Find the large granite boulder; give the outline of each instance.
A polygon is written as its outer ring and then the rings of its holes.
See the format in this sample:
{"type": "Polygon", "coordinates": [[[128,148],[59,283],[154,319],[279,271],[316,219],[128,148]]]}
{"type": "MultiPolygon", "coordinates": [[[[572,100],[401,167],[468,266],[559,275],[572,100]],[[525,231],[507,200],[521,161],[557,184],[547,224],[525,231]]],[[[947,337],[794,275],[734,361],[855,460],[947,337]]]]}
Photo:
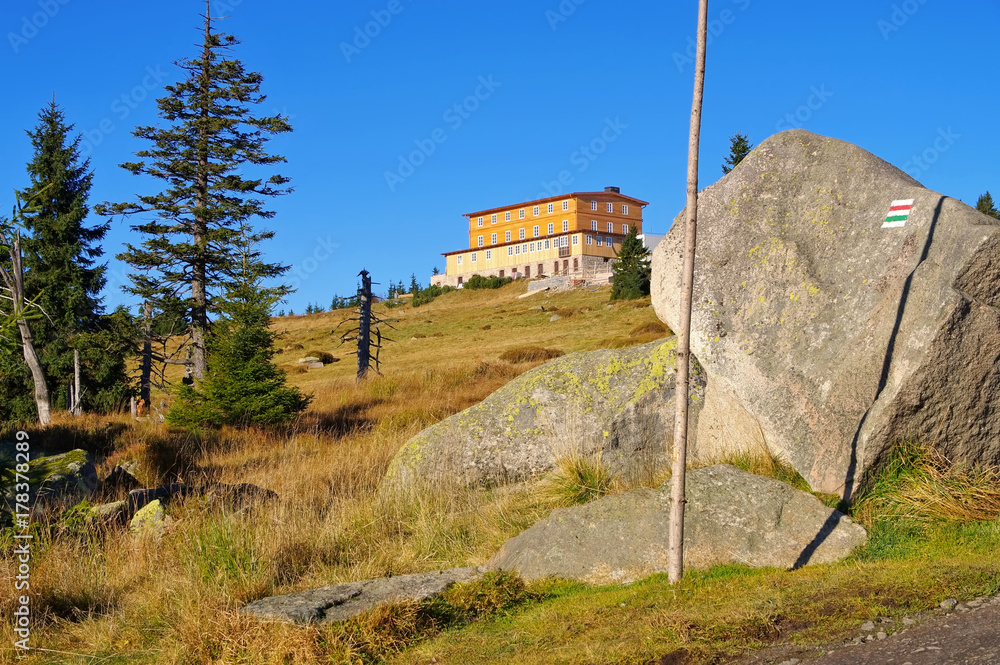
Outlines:
{"type": "MultiPolygon", "coordinates": [[[[772,136],[751,152],[735,170],[699,195],[698,246],[692,320],[692,350],[707,374],[706,400],[697,427],[696,455],[714,457],[732,450],[765,447],[788,460],[815,489],[850,496],[891,444],[906,436],[932,443],[955,462],[1000,462],[1000,410],[994,403],[1000,384],[1000,222],[926,188],[895,167],[852,144],[796,129],[772,136]]],[[[678,325],[683,241],[683,212],[653,254],[653,303],[659,317],[672,328],[678,325]]]]}
{"type": "Polygon", "coordinates": [[[346,620],[383,603],[404,601],[417,602],[441,593],[457,583],[465,583],[480,579],[486,571],[482,568],[469,567],[373,579],[334,585],[291,594],[262,598],[243,607],[241,611],[261,619],[281,621],[302,624],[328,624],[346,620]]]}
{"type": "MultiPolygon", "coordinates": [[[[739,563],[757,567],[794,568],[813,563],[829,563],[843,558],[867,539],[866,531],[848,517],[822,503],[812,495],[773,479],[750,474],[728,465],[717,465],[688,472],[686,484],[684,559],[686,569],[708,568],[716,564],[739,563]]],[[[668,565],[671,481],[656,489],[641,489],[606,497],[584,505],[557,509],[551,515],[507,542],[487,565],[492,568],[514,571],[527,581],[552,576],[603,585],[629,583],[655,573],[666,572],[668,565]]]]}
{"type": "MultiPolygon", "coordinates": [[[[562,455],[600,456],[606,465],[625,476],[667,464],[671,443],[676,355],[676,338],[669,338],[633,348],[569,354],[526,372],[476,405],[422,431],[402,447],[387,470],[386,483],[404,485],[456,480],[465,484],[491,485],[524,480],[551,470],[562,455]]],[[[691,403],[692,418],[697,419],[704,384],[701,370],[695,365],[691,403]]]]}

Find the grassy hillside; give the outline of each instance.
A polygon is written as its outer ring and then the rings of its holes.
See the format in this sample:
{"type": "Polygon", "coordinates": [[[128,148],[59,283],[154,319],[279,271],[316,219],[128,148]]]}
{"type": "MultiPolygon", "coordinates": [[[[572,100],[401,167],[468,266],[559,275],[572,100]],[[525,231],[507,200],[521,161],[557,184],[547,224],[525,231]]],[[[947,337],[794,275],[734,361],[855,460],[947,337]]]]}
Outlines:
{"type": "MultiPolygon", "coordinates": [[[[195,436],[153,422],[87,417],[32,434],[33,444],[54,449],[84,446],[97,454],[102,478],[118,462],[135,461],[144,486],[173,481],[249,482],[278,492],[281,501],[240,510],[192,498],[167,505],[171,523],[162,538],[86,528],[66,518],[38,525],[32,567],[33,645],[52,649],[20,663],[294,663],[391,662],[406,663],[649,663],[676,651],[674,662],[710,663],[779,641],[820,642],[854,634],[860,621],[924,610],[947,598],[1000,592],[997,559],[1000,525],[987,513],[976,524],[913,510],[905,501],[915,493],[905,469],[920,467],[922,458],[910,455],[879,488],[878,498],[862,512],[873,533],[870,544],[847,562],[789,572],[726,567],[691,574],[676,588],[657,576],[627,587],[592,588],[554,581],[525,586],[515,579],[495,578],[455,590],[439,601],[384,607],[347,624],[321,628],[262,623],[235,612],[248,600],[351,580],[484,563],[504,541],[549,513],[563,498],[542,482],[484,491],[441,486],[435,493],[408,496],[380,495],[377,485],[395,451],[422,428],[477,402],[548,355],[645,343],[667,334],[646,300],[608,305],[608,289],[524,297],[524,284],[515,283],[496,291],[453,291],[420,308],[375,306],[395,327],[382,353],[383,375],[356,385],[354,359],[331,332],[349,315],[345,311],[279,319],[274,324],[284,335],[279,360],[293,383],[316,395],[311,408],[289,429],[280,431],[234,430],[195,436]],[[341,360],[316,370],[303,370],[296,360],[315,351],[331,353],[341,360]]],[[[945,493],[982,497],[996,490],[996,476],[977,476],[975,489],[937,464],[935,477],[945,493]]],[[[8,538],[1,564],[4,578],[13,579],[15,563],[8,538]]],[[[14,599],[0,594],[0,611],[9,618],[14,599]]],[[[0,630],[8,645],[15,639],[9,621],[0,630]]],[[[757,467],[778,472],[767,460],[757,467]]]]}

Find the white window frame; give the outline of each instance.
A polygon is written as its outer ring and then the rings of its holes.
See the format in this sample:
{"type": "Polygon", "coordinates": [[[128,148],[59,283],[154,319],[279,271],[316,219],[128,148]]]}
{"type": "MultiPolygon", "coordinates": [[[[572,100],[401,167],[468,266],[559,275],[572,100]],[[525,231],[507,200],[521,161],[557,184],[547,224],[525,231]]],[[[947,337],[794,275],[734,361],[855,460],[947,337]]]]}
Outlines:
{"type": "Polygon", "coordinates": [[[478,253],[475,252],[471,253],[471,261],[472,263],[476,263],[477,261],[477,254],[478,253]]]}
{"type": "Polygon", "coordinates": [[[524,219],[525,217],[525,211],[524,209],[520,209],[519,212],[519,219],[524,219]]]}
{"type": "Polygon", "coordinates": [[[520,255],[521,253],[521,245],[515,245],[515,255],[520,255]]]}
{"type": "Polygon", "coordinates": [[[519,231],[519,240],[524,240],[526,236],[526,232],[525,234],[526,229],[524,228],[520,228],[519,231]]]}
{"type": "Polygon", "coordinates": [[[539,214],[539,206],[534,206],[533,209],[533,216],[538,216],[539,214]]]}
{"type": "Polygon", "coordinates": [[[511,221],[511,213],[508,211],[504,213],[505,215],[505,221],[511,221]]]}
{"type": "Polygon", "coordinates": [[[564,233],[569,231],[569,220],[563,220],[563,223],[562,230],[564,233]]]}
{"type": "Polygon", "coordinates": [[[511,232],[512,231],[509,230],[505,231],[505,241],[503,242],[510,242],[511,240],[511,232]]]}
{"type": "Polygon", "coordinates": [[[562,210],[566,212],[569,208],[569,201],[565,199],[562,203],[562,210]]]}
{"type": "Polygon", "coordinates": [[[491,260],[491,250],[485,250],[485,258],[487,261],[491,260]]]}
{"type": "Polygon", "coordinates": [[[484,237],[485,236],[482,235],[478,236],[478,247],[483,247],[484,245],[484,237]]]}
{"type": "Polygon", "coordinates": [[[591,203],[591,210],[595,212],[598,208],[598,204],[596,200],[592,200],[591,203]]]}
{"type": "Polygon", "coordinates": [[[491,224],[496,224],[497,222],[497,216],[496,214],[492,214],[491,217],[491,224]]]}
{"type": "Polygon", "coordinates": [[[599,248],[603,246],[603,237],[601,236],[597,236],[596,239],[596,244],[599,248]]]}
{"type": "Polygon", "coordinates": [[[539,237],[540,235],[540,229],[539,225],[534,225],[533,230],[533,237],[539,237]]]}
{"type": "Polygon", "coordinates": [[[497,244],[497,235],[498,234],[495,233],[491,234],[491,244],[497,244]]]}
{"type": "Polygon", "coordinates": [[[611,247],[613,246],[613,238],[611,237],[607,237],[606,240],[606,246],[611,247]]]}
{"type": "Polygon", "coordinates": [[[622,224],[622,235],[627,235],[629,232],[629,225],[627,224],[622,224]]]}
{"type": "Polygon", "coordinates": [[[478,227],[483,227],[484,224],[482,215],[479,217],[478,218],[478,227]]]}
{"type": "Polygon", "coordinates": [[[508,252],[508,256],[513,256],[513,246],[508,246],[507,248],[508,252]]]}
{"type": "Polygon", "coordinates": [[[568,247],[570,243],[569,237],[567,236],[563,236],[560,240],[560,247],[568,247]]]}
{"type": "Polygon", "coordinates": [[[606,204],[606,209],[608,213],[613,213],[614,211],[614,205],[611,201],[606,204]]]}
{"type": "Polygon", "coordinates": [[[553,213],[554,211],[554,205],[553,203],[549,203],[547,206],[547,212],[549,213],[553,213]]]}
{"type": "Polygon", "coordinates": [[[596,231],[598,227],[598,222],[595,220],[591,220],[591,230],[596,231]]]}
{"type": "Polygon", "coordinates": [[[548,234],[550,235],[554,233],[554,223],[550,222],[549,224],[548,222],[548,234]]]}
{"type": "Polygon", "coordinates": [[[544,248],[545,250],[549,250],[550,248],[550,240],[546,239],[544,242],[544,248]]]}
{"type": "Polygon", "coordinates": [[[593,236],[591,235],[587,235],[586,238],[586,244],[588,245],[592,245],[593,243],[593,236]]]}
{"type": "Polygon", "coordinates": [[[532,254],[535,250],[535,244],[536,243],[532,242],[530,243],[529,244],[529,250],[532,254]]]}
{"type": "Polygon", "coordinates": [[[579,245],[579,236],[577,235],[573,235],[572,238],[572,245],[577,246],[575,245],[579,245]]]}
{"type": "Polygon", "coordinates": [[[609,233],[613,233],[614,231],[614,223],[612,222],[607,222],[607,232],[609,233]]]}
{"type": "Polygon", "coordinates": [[[628,205],[626,204],[622,204],[622,214],[624,215],[628,215],[628,205]]]}
{"type": "Polygon", "coordinates": [[[462,265],[463,263],[463,255],[458,255],[457,258],[456,264],[458,265],[462,265]]]}

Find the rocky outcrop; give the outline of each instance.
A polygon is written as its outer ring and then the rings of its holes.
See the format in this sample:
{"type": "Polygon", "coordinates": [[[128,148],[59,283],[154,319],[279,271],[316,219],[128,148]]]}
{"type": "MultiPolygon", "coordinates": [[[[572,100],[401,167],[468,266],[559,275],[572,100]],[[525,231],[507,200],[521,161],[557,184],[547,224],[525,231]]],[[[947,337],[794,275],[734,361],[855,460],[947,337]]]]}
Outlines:
{"type": "MultiPolygon", "coordinates": [[[[716,564],[738,563],[756,567],[793,568],[812,563],[827,563],[841,559],[867,540],[865,529],[838,511],[826,507],[813,496],[773,479],[753,475],[727,465],[718,465],[689,472],[686,482],[684,568],[708,568],[716,564]]],[[[525,581],[552,576],[595,584],[626,584],[655,573],[667,572],[671,481],[656,489],[642,489],[605,497],[589,504],[555,510],[551,515],[507,542],[489,563],[488,567],[517,572],[525,581]]]]}
{"type": "Polygon", "coordinates": [[[418,601],[443,592],[456,583],[470,582],[481,578],[486,571],[484,568],[459,568],[426,573],[405,575],[334,585],[292,594],[270,597],[255,601],[243,607],[242,611],[258,618],[304,624],[328,624],[345,620],[385,602],[418,601]]]}
{"type": "MultiPolygon", "coordinates": [[[[422,431],[401,448],[391,464],[386,477],[387,483],[407,485],[457,480],[462,483],[488,485],[527,479],[551,470],[559,457],[566,455],[600,455],[604,463],[625,476],[665,464],[671,447],[676,340],[671,338],[628,349],[569,354],[527,372],[487,397],[484,401],[422,431]]],[[[697,418],[704,383],[700,370],[694,366],[694,385],[691,398],[693,423],[697,418]]]]}
{"type": "MultiPolygon", "coordinates": [[[[692,319],[692,350],[707,374],[706,400],[698,423],[696,455],[710,457],[762,445],[789,461],[816,490],[851,495],[893,442],[910,436],[935,445],[955,462],[1000,462],[1000,411],[994,403],[1000,388],[1000,222],[926,188],[895,167],[852,144],[793,129],[771,137],[751,152],[733,172],[699,194],[698,247],[692,319]]],[[[681,280],[683,224],[677,223],[653,253],[653,303],[659,317],[672,328],[679,324],[677,296],[681,280]]]]}

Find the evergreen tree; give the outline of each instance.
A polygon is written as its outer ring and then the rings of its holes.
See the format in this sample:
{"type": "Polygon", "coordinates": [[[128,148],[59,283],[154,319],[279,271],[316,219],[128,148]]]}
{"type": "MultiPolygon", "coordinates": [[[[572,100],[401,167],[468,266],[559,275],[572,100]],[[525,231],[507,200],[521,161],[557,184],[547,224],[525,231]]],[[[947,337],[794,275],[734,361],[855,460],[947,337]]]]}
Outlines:
{"type": "Polygon", "coordinates": [[[995,218],[1000,219],[1000,211],[997,210],[994,204],[991,194],[988,191],[980,196],[977,202],[976,207],[977,210],[982,213],[995,218]]]}
{"type": "Polygon", "coordinates": [[[235,425],[271,425],[286,422],[307,407],[313,396],[303,396],[297,388],[285,385],[285,374],[272,361],[277,333],[270,329],[271,309],[287,292],[283,287],[266,287],[264,279],[271,269],[254,249],[256,234],[246,227],[240,241],[238,266],[221,302],[221,317],[214,323],[208,338],[208,374],[198,387],[182,385],[176,402],[168,414],[168,422],[188,427],[235,425]]]}
{"type": "Polygon", "coordinates": [[[637,237],[637,228],[632,226],[622,243],[615,259],[612,263],[613,279],[611,300],[640,298],[650,293],[651,266],[649,257],[650,253],[641,240],[637,237]]]}
{"type": "MultiPolygon", "coordinates": [[[[32,209],[24,215],[24,292],[48,315],[33,322],[33,332],[54,408],[67,404],[70,384],[74,375],[74,350],[79,351],[81,359],[81,395],[85,408],[106,411],[120,405],[129,392],[124,356],[132,354],[123,343],[132,337],[115,340],[108,336],[126,330],[118,325],[119,321],[104,317],[100,292],[105,284],[105,265],[98,263],[103,254],[100,244],[108,230],[108,224],[88,225],[84,223],[89,211],[87,201],[92,183],[89,160],[82,160],[79,152],[80,136],[70,136],[73,126],[66,123],[64,113],[53,101],[39,112],[39,124],[28,133],[33,149],[33,156],[27,167],[29,186],[19,193],[20,199],[33,201],[32,209]],[[112,355],[107,352],[110,346],[120,351],[112,355]]],[[[26,365],[9,358],[0,363],[0,402],[7,417],[23,420],[34,417],[35,405],[29,394],[31,381],[26,365]]]]}
{"type": "Polygon", "coordinates": [[[411,280],[409,290],[408,292],[411,294],[417,294],[421,289],[421,287],[415,276],[415,274],[411,273],[411,280]]]}
{"type": "Polygon", "coordinates": [[[432,275],[439,275],[440,273],[439,269],[435,266],[434,266],[432,270],[432,275]]]}
{"type": "Polygon", "coordinates": [[[748,136],[738,133],[730,138],[730,154],[724,161],[722,168],[724,174],[728,174],[750,153],[754,146],[750,142],[748,136]]]}
{"type": "MultiPolygon", "coordinates": [[[[250,108],[263,102],[260,73],[246,72],[240,60],[229,57],[228,50],[239,43],[234,36],[214,32],[207,0],[201,53],[196,57],[176,64],[188,74],[182,82],[166,86],[167,95],[156,102],[167,127],[138,126],[133,135],[150,142],[150,148],[136,152],[141,161],[121,164],[128,171],[163,181],[166,188],[158,194],[138,196],[138,201],[103,205],[100,211],[110,214],[156,213],[153,219],[131,227],[147,237],[139,247],[129,244],[119,258],[129,264],[134,272],[129,290],[158,306],[173,297],[183,301],[189,327],[190,358],[183,361],[196,379],[203,379],[207,368],[206,344],[211,314],[222,311],[221,295],[236,282],[238,265],[234,245],[241,228],[254,217],[271,218],[274,213],[265,209],[265,198],[288,193],[287,178],[277,174],[258,179],[243,176],[240,171],[248,165],[255,169],[286,161],[284,157],[268,153],[266,146],[272,135],[292,131],[286,117],[279,115],[256,117],[250,108]]],[[[262,280],[282,275],[287,267],[261,262],[256,268],[262,280]]],[[[249,232],[252,244],[273,237],[273,232],[249,232]]]]}

